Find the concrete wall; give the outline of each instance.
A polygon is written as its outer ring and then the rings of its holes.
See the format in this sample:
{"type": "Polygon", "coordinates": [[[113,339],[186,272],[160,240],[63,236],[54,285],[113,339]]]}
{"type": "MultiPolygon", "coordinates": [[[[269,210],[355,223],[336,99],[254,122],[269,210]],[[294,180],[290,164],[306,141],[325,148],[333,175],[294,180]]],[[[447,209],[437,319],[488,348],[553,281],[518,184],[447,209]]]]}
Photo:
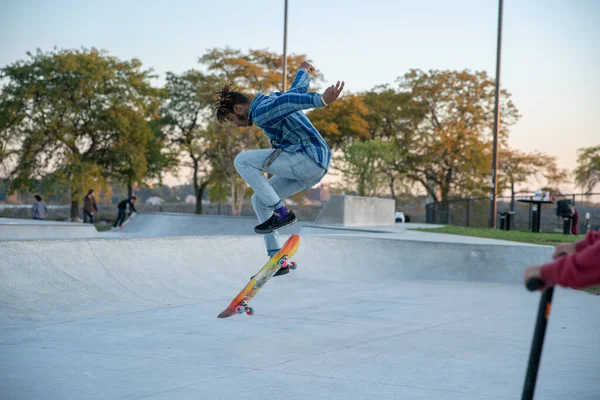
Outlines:
{"type": "Polygon", "coordinates": [[[79,238],[92,238],[100,236],[94,225],[90,224],[9,224],[5,224],[0,224],[0,239],[41,239],[39,238],[52,239],[79,238]]]}
{"type": "Polygon", "coordinates": [[[394,225],[395,202],[391,199],[387,199],[371,197],[333,195],[324,207],[315,220],[315,224],[326,225],[359,226],[387,226],[394,225]]]}

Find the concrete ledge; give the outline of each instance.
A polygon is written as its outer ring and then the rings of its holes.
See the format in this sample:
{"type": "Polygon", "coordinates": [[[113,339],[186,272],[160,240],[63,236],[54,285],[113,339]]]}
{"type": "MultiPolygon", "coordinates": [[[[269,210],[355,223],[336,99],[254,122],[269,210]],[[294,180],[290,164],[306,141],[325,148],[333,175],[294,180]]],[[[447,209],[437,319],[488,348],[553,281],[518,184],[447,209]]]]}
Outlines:
{"type": "Polygon", "coordinates": [[[385,199],[381,198],[352,196],[334,195],[330,199],[325,205],[315,220],[315,224],[320,225],[340,225],[345,227],[354,226],[391,226],[395,224],[394,214],[395,202],[393,199],[385,199]]]}
{"type": "Polygon", "coordinates": [[[94,225],[90,224],[52,224],[48,223],[40,224],[0,224],[0,240],[16,240],[39,239],[53,239],[84,238],[93,238],[100,236],[94,225]]]}

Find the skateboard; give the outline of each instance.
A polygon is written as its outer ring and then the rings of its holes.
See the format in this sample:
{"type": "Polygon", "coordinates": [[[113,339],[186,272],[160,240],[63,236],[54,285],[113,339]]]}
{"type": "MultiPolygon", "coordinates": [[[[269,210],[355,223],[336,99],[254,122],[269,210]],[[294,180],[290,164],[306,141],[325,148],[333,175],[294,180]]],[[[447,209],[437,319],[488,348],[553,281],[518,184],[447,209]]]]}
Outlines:
{"type": "Polygon", "coordinates": [[[273,256],[238,294],[233,300],[228,307],[217,316],[219,318],[227,318],[234,315],[246,312],[247,315],[254,315],[254,310],[248,304],[251,300],[265,284],[281,267],[287,267],[293,270],[297,267],[296,263],[287,261],[296,253],[300,240],[299,234],[293,234],[286,242],[278,253],[273,256]]]}

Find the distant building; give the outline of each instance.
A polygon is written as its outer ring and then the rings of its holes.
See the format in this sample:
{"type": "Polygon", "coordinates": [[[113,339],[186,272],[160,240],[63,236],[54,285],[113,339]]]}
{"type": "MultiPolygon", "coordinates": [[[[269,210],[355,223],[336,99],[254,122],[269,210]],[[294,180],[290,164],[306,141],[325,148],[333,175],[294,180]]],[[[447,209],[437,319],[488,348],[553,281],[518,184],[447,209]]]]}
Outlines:
{"type": "Polygon", "coordinates": [[[330,185],[326,183],[322,183],[318,186],[313,188],[308,189],[306,195],[304,199],[304,205],[311,205],[318,206],[325,203],[329,200],[331,196],[330,191],[330,185]]]}
{"type": "Polygon", "coordinates": [[[185,203],[190,204],[196,204],[196,196],[192,195],[187,195],[185,198],[185,203]]]}
{"type": "Polygon", "coordinates": [[[146,200],[146,204],[151,205],[161,205],[165,200],[157,196],[152,196],[154,197],[150,197],[146,200]]]}

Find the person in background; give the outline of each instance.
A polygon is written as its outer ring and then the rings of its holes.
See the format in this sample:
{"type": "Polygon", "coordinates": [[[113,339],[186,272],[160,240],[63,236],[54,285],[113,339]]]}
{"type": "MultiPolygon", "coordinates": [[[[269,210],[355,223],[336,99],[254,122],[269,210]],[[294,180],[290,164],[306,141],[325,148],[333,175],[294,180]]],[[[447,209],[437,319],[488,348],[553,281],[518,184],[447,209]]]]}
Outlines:
{"type": "Polygon", "coordinates": [[[137,197],[133,196],[129,198],[122,201],[118,204],[118,216],[113,226],[115,228],[118,226],[122,228],[122,225],[126,218],[126,209],[129,205],[129,212],[127,215],[131,216],[130,215],[134,212],[138,213],[134,206],[137,197]]]}
{"type": "Polygon", "coordinates": [[[37,194],[34,196],[35,200],[31,210],[31,214],[33,219],[41,220],[45,219],[48,213],[48,210],[46,204],[42,201],[42,197],[37,194]]]}
{"type": "Polygon", "coordinates": [[[92,225],[94,222],[94,215],[98,210],[96,201],[94,195],[94,189],[90,189],[84,199],[83,214],[84,212],[84,223],[90,222],[92,225]]]}
{"type": "Polygon", "coordinates": [[[539,278],[544,282],[545,286],[542,290],[546,287],[558,285],[564,287],[576,289],[581,289],[598,284],[600,284],[600,231],[593,231],[588,233],[584,239],[574,243],[562,243],[556,246],[553,256],[554,261],[543,265],[531,266],[526,269],[524,275],[524,281],[526,282],[531,278],[539,278]]]}
{"type": "Polygon", "coordinates": [[[571,234],[576,235],[578,234],[578,222],[579,218],[578,213],[573,206],[574,213],[573,214],[572,220],[573,218],[571,229],[571,234]]]}

